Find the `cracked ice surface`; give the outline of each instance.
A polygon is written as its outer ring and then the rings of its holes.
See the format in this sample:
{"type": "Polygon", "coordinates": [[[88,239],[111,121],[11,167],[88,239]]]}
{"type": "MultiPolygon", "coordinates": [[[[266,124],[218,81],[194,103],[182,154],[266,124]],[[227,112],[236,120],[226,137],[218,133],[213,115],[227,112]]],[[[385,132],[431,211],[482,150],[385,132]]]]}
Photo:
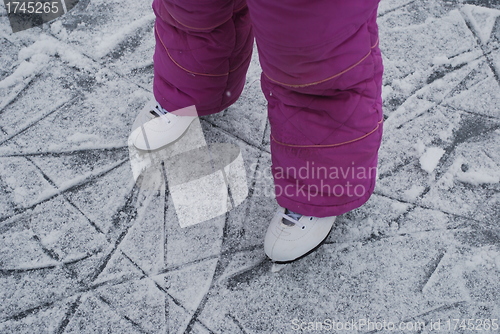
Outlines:
{"type": "Polygon", "coordinates": [[[225,111],[202,119],[201,126],[207,143],[226,143],[239,146],[246,171],[249,196],[243,203],[224,215],[181,229],[164,169],[150,165],[150,176],[135,181],[126,140],[136,114],[150,98],[154,41],[151,3],[83,0],[66,15],[40,27],[12,34],[5,13],[0,14],[0,304],[0,333],[291,333],[293,321],[354,320],[424,322],[428,326],[419,333],[430,333],[429,323],[454,319],[500,319],[500,301],[500,4],[489,0],[438,1],[430,0],[382,0],[379,13],[381,44],[385,67],[384,85],[385,133],[380,155],[379,179],[375,193],[366,205],[339,217],[328,239],[317,251],[291,264],[274,264],[265,257],[261,243],[275,207],[270,169],[269,131],[265,101],[259,87],[260,68],[255,54],[240,101],[225,111]]]}

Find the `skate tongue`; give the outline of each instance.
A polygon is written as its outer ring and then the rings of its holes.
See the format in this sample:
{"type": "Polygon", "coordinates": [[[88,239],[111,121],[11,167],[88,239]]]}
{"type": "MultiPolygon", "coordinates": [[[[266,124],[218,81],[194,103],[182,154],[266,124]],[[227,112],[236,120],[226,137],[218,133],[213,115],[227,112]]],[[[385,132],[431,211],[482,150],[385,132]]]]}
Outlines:
{"type": "MultiPolygon", "coordinates": [[[[303,215],[296,213],[290,210],[286,209],[285,212],[286,215],[297,221],[301,220],[300,219],[303,215]]],[[[292,222],[284,218],[282,219],[282,223],[288,226],[293,226],[296,225],[292,222]]]]}

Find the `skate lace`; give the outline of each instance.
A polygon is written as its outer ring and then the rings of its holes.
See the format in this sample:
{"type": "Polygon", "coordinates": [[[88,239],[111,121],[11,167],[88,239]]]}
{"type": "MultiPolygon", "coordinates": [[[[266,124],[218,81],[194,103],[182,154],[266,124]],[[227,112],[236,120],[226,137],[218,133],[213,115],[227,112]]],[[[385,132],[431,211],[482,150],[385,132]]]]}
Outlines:
{"type": "Polygon", "coordinates": [[[282,221],[285,225],[289,226],[293,226],[289,224],[291,223],[298,226],[302,229],[306,229],[306,225],[300,222],[300,219],[303,215],[293,212],[289,210],[286,210],[282,215],[283,219],[286,219],[286,221],[282,221]]]}
{"type": "Polygon", "coordinates": [[[150,112],[153,116],[158,117],[162,117],[160,118],[169,124],[170,124],[172,120],[170,119],[172,115],[167,111],[157,104],[156,105],[150,112]]]}

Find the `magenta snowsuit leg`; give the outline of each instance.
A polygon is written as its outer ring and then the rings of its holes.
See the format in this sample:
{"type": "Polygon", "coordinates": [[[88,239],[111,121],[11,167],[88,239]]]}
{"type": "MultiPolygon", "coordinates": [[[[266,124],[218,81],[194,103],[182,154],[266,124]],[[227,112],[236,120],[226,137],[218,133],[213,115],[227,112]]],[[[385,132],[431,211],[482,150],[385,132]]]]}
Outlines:
{"type": "Polygon", "coordinates": [[[153,6],[157,15],[154,92],[157,99],[164,108],[170,111],[195,104],[200,115],[215,113],[232,104],[241,93],[250,59],[254,32],[257,43],[262,70],[262,88],[267,100],[271,132],[272,169],[275,182],[276,198],[281,206],[301,214],[319,217],[339,215],[363,205],[372,194],[375,184],[377,157],[382,135],[381,91],[383,66],[378,43],[378,31],[376,23],[378,0],[286,0],[280,1],[248,0],[248,9],[244,1],[216,0],[154,0],[153,6]]]}
{"type": "Polygon", "coordinates": [[[267,100],[271,131],[272,168],[277,200],[281,206],[301,214],[319,217],[336,216],[359,207],[366,202],[374,190],[376,174],[377,156],[381,141],[383,120],[381,94],[383,68],[381,54],[378,45],[378,31],[376,21],[378,0],[324,0],[320,1],[300,0],[272,1],[260,0],[247,0],[249,7],[263,72],[262,87],[267,100]]]}
{"type": "Polygon", "coordinates": [[[246,74],[251,58],[254,38],[245,0],[206,0],[202,1],[184,0],[154,0],[153,8],[157,17],[155,25],[156,46],[154,58],[154,80],[153,89],[155,97],[162,107],[169,111],[195,105],[200,116],[216,113],[225,109],[237,100],[244,87],[246,74]]]}

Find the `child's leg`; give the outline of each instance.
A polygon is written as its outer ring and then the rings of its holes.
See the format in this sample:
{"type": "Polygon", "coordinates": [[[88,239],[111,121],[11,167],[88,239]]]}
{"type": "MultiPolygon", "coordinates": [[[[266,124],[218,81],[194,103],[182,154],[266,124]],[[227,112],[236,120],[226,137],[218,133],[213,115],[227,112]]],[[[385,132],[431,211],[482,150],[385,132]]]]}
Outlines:
{"type": "Polygon", "coordinates": [[[154,93],[156,99],[165,110],[172,111],[185,107],[195,105],[199,115],[205,115],[219,112],[235,102],[241,93],[245,82],[245,76],[251,59],[253,36],[245,0],[220,0],[204,1],[178,0],[154,0],[153,8],[157,16],[155,32],[157,42],[154,58],[154,93]]]}
{"type": "Polygon", "coordinates": [[[376,11],[379,0],[324,0],[320,1],[300,0],[276,1],[248,0],[262,68],[262,87],[269,104],[269,113],[272,139],[271,144],[273,169],[278,203],[283,207],[304,215],[317,217],[336,216],[358,207],[367,201],[374,189],[378,153],[382,132],[381,90],[382,68],[381,54],[378,48],[378,31],[376,23],[376,11]]]}

